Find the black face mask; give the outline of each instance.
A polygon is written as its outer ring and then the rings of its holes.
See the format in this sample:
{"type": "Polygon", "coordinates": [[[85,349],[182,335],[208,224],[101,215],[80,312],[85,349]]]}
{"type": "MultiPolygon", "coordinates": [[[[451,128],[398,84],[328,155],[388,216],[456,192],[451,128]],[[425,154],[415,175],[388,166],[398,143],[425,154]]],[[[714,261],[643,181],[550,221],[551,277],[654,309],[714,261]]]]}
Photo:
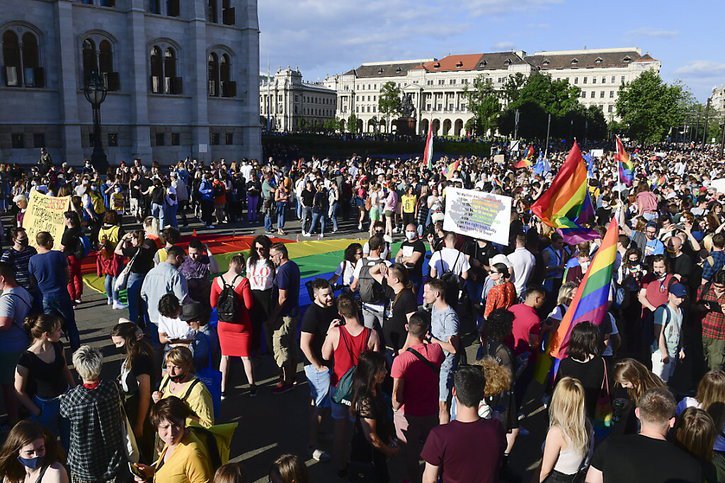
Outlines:
{"type": "Polygon", "coordinates": [[[178,384],[178,383],[182,383],[186,380],[187,376],[186,374],[178,374],[174,376],[172,376],[170,375],[169,377],[171,381],[178,384]]]}

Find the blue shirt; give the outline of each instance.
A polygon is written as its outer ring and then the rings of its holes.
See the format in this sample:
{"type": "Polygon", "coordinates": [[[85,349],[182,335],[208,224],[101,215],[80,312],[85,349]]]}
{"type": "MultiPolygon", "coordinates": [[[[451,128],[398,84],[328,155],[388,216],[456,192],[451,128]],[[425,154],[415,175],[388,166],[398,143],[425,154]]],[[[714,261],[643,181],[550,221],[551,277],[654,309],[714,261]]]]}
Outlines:
{"type": "Polygon", "coordinates": [[[277,268],[274,280],[274,286],[277,290],[282,289],[286,291],[287,298],[284,306],[281,311],[280,315],[284,316],[297,315],[299,303],[300,279],[300,271],[298,265],[294,262],[289,260],[277,268]]]}
{"type": "Polygon", "coordinates": [[[11,319],[12,323],[4,330],[0,332],[0,352],[7,353],[14,353],[23,352],[29,346],[29,337],[23,327],[24,320],[30,311],[32,304],[32,298],[28,291],[21,286],[10,289],[5,289],[0,297],[0,317],[11,319]]]}
{"type": "Polygon", "coordinates": [[[660,255],[664,254],[665,250],[664,244],[658,239],[651,240],[647,239],[645,246],[645,256],[656,255],[660,255]]]}
{"type": "Polygon", "coordinates": [[[28,267],[31,275],[35,278],[40,292],[44,295],[57,295],[67,290],[67,258],[62,252],[55,250],[51,250],[50,252],[34,255],[30,258],[28,267]]]}

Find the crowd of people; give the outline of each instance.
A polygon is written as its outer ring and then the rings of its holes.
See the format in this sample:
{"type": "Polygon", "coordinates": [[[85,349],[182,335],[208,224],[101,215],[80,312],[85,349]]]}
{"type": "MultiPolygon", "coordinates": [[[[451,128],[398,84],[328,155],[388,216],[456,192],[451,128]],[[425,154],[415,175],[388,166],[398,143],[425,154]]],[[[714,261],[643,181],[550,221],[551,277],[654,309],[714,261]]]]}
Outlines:
{"type": "Polygon", "coordinates": [[[308,454],[281,456],[270,471],[270,482],[307,482],[306,458],[330,463],[341,480],[390,482],[389,460],[400,458],[408,482],[505,481],[513,474],[509,458],[533,408],[545,407],[550,420],[536,476],[540,482],[725,481],[725,216],[716,182],[725,168],[712,152],[681,144],[639,150],[635,183],[625,187],[610,156],[590,165],[589,190],[597,211],[590,225],[603,236],[610,219],[621,226],[607,315],[602,323],[581,322],[572,329],[566,356],[549,376],[540,374],[548,342],[571,305],[602,240],[571,244],[530,212],[531,205],[551,183],[566,153],[552,155],[548,172],[513,170],[491,158],[461,157],[454,172],[441,172],[452,160],[443,158],[430,170],[420,160],[312,159],[199,163],[187,160],[167,168],[135,160],[99,174],[88,161],[80,168],[43,162],[29,172],[8,165],[0,169],[0,185],[14,219],[0,263],[0,382],[10,433],[0,452],[0,472],[8,482],[107,481],[211,482],[246,481],[243,465],[227,462],[233,428],[220,420],[220,409],[234,388],[229,375],[233,358],[241,358],[246,382],[244,396],[258,396],[254,359],[270,356],[278,369],[278,380],[270,392],[281,397],[301,382],[297,365],[301,362],[309,393],[308,454]],[[446,192],[451,187],[479,190],[513,197],[508,245],[444,231],[446,192]],[[104,279],[108,305],[123,315],[108,336],[123,359],[116,379],[102,379],[103,353],[82,343],[74,312],[83,306],[82,259],[95,256],[97,275],[104,279]],[[269,237],[293,232],[286,220],[300,220],[299,236],[323,236],[345,224],[367,241],[350,243],[333,277],[302,284],[300,270],[284,244],[269,237]],[[179,226],[197,222],[207,227],[229,223],[262,225],[248,253],[238,253],[222,268],[211,251],[197,236],[182,246],[179,226]],[[56,241],[49,232],[38,232],[32,247],[23,223],[30,196],[71,196],[63,237],[56,241]],[[330,417],[334,431],[331,452],[322,442],[320,431],[330,417]],[[300,290],[310,292],[311,306],[300,305],[300,290]],[[65,334],[71,347],[67,355],[62,340],[65,334]]]}

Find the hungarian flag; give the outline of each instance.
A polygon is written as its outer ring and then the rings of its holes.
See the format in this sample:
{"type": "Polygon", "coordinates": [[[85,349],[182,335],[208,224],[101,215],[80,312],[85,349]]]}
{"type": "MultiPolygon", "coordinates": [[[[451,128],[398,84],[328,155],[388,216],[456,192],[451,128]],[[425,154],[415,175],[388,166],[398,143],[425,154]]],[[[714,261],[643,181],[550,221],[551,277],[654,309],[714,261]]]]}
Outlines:
{"type": "Polygon", "coordinates": [[[433,122],[429,122],[429,128],[426,140],[423,158],[427,169],[433,169],[433,160],[432,162],[433,154],[433,147],[432,126],[433,122]]]}

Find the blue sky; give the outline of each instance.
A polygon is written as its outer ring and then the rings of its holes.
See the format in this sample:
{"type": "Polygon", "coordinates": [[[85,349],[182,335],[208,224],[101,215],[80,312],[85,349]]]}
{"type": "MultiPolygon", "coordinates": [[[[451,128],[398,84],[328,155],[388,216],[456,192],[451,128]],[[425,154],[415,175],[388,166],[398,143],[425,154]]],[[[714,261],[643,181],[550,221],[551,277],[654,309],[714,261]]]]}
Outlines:
{"type": "Polygon", "coordinates": [[[662,77],[668,82],[679,80],[688,86],[699,100],[705,101],[714,86],[725,83],[725,0],[661,1],[616,0],[602,1],[544,0],[258,0],[261,37],[261,71],[289,66],[301,68],[305,80],[320,80],[329,74],[342,73],[364,62],[405,59],[440,58],[451,53],[470,53],[512,50],[536,51],[636,46],[662,62],[662,77]]]}

